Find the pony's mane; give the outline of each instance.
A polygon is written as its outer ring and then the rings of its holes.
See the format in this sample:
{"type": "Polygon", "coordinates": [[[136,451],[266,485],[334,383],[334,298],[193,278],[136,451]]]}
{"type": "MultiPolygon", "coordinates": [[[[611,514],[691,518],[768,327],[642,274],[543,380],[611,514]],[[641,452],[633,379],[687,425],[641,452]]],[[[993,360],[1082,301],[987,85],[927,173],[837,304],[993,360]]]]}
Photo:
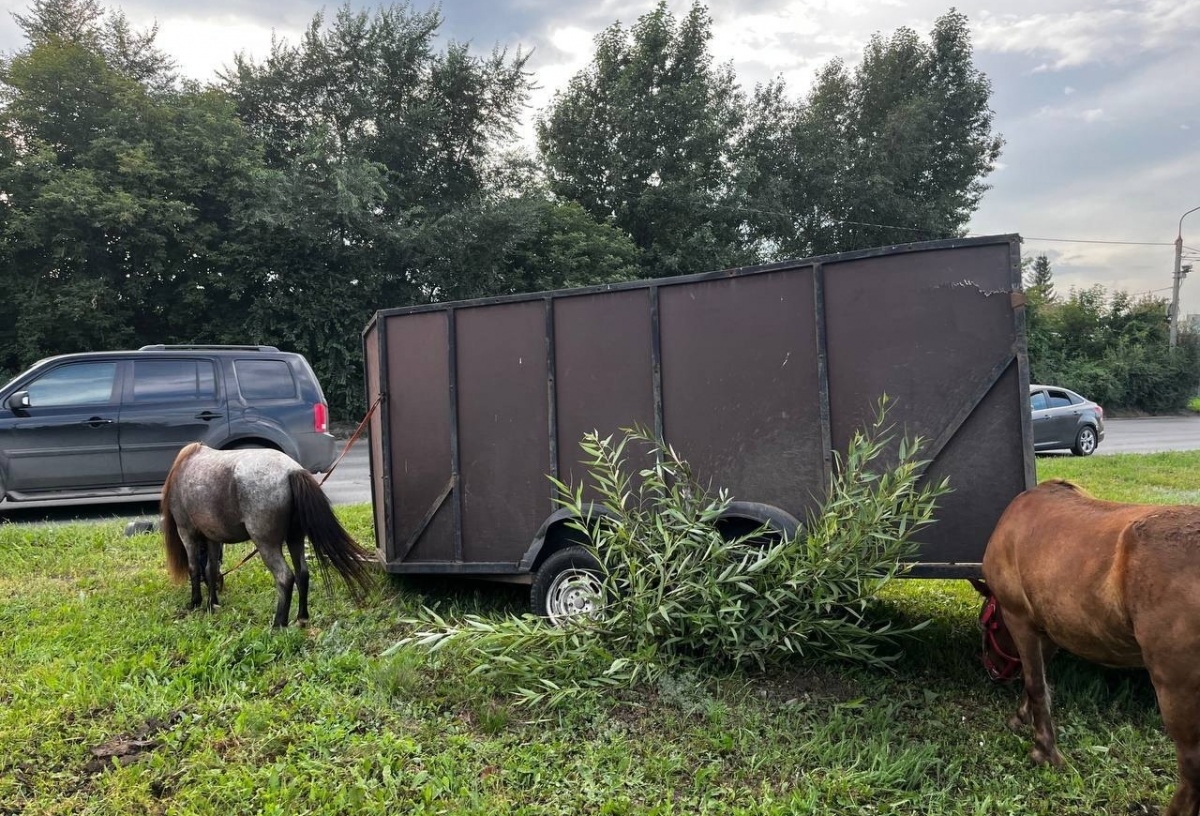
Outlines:
{"type": "Polygon", "coordinates": [[[174,581],[180,582],[189,576],[189,569],[186,549],[179,534],[177,524],[170,510],[172,493],[183,465],[194,455],[204,447],[203,443],[193,442],[181,449],[175,460],[163,486],[160,508],[168,572],[174,581]]]}

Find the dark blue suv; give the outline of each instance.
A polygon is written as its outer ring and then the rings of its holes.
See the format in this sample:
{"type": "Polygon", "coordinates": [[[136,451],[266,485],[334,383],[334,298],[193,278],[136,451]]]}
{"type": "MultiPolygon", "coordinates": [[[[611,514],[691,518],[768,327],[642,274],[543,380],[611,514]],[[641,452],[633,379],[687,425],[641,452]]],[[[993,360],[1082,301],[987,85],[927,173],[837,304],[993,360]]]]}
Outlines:
{"type": "Polygon", "coordinates": [[[158,492],[180,448],[195,440],[217,449],[257,447],[279,449],[313,472],[328,470],[335,456],[334,438],[328,431],[328,407],[320,386],[305,357],[268,346],[158,346],[131,351],[95,352],[57,356],[40,361],[0,389],[0,497],[13,501],[109,497],[158,492]]]}

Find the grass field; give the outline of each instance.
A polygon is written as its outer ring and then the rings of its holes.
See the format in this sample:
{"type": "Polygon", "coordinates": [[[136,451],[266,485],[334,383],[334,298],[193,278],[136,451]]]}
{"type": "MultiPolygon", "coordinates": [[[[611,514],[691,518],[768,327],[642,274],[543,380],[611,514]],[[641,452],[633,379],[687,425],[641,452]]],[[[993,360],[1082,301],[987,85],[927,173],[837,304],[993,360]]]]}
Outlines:
{"type": "MultiPolygon", "coordinates": [[[[903,622],[931,619],[891,674],[835,664],[796,664],[768,675],[720,673],[674,676],[636,693],[587,697],[563,710],[528,710],[478,685],[467,667],[403,652],[389,659],[378,655],[407,632],[396,622],[426,604],[450,619],[468,613],[501,617],[525,610],[524,588],[471,583],[391,581],[363,608],[314,592],[310,630],[270,631],[274,592],[267,572],[256,561],[229,577],[222,609],[216,615],[184,613],[187,589],[168,583],[157,537],[124,538],[119,523],[72,526],[0,526],[0,814],[272,813],[755,814],[1129,814],[1157,812],[1174,787],[1175,761],[1144,673],[1105,670],[1062,655],[1050,666],[1064,771],[1035,768],[1028,759],[1029,739],[1003,727],[1017,702],[1019,685],[992,686],[978,665],[977,598],[965,582],[907,581],[889,591],[882,614],[903,622]]],[[[1039,459],[1039,477],[1067,476],[1107,499],[1160,502],[1200,501],[1200,454],[1039,459]]],[[[361,542],[371,542],[369,513],[343,507],[341,517],[361,542]]]]}

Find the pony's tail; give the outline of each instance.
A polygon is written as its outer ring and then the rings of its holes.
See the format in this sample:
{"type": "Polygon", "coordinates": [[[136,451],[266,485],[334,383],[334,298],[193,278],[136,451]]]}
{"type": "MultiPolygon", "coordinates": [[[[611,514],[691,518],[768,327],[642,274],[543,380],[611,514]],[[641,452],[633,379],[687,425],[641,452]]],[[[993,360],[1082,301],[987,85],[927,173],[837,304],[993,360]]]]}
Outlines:
{"type": "Polygon", "coordinates": [[[189,577],[189,565],[187,553],[178,531],[178,527],[171,510],[171,497],[175,487],[181,467],[194,454],[203,447],[200,443],[190,443],[179,452],[163,486],[160,508],[164,545],[167,563],[167,570],[174,583],[180,583],[189,577]]]}
{"type": "Polygon", "coordinates": [[[318,562],[323,569],[323,578],[327,577],[326,569],[331,567],[337,572],[356,601],[361,601],[371,589],[373,582],[373,572],[368,568],[374,559],[373,554],[359,546],[341,525],[334,513],[329,500],[311,474],[303,470],[293,470],[288,474],[293,506],[293,519],[298,530],[311,541],[318,562]]]}

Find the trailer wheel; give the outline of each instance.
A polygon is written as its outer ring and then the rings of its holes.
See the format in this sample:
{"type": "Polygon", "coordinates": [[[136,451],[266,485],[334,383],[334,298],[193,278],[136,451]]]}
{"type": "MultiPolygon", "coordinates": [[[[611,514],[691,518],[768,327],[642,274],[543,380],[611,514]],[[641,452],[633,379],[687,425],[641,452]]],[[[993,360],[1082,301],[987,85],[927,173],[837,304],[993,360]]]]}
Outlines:
{"type": "Polygon", "coordinates": [[[598,610],[603,590],[602,567],[595,557],[582,546],[571,546],[554,553],[546,559],[536,573],[531,589],[531,607],[534,614],[548,618],[553,625],[559,625],[569,618],[581,614],[594,615],[598,610]]]}

